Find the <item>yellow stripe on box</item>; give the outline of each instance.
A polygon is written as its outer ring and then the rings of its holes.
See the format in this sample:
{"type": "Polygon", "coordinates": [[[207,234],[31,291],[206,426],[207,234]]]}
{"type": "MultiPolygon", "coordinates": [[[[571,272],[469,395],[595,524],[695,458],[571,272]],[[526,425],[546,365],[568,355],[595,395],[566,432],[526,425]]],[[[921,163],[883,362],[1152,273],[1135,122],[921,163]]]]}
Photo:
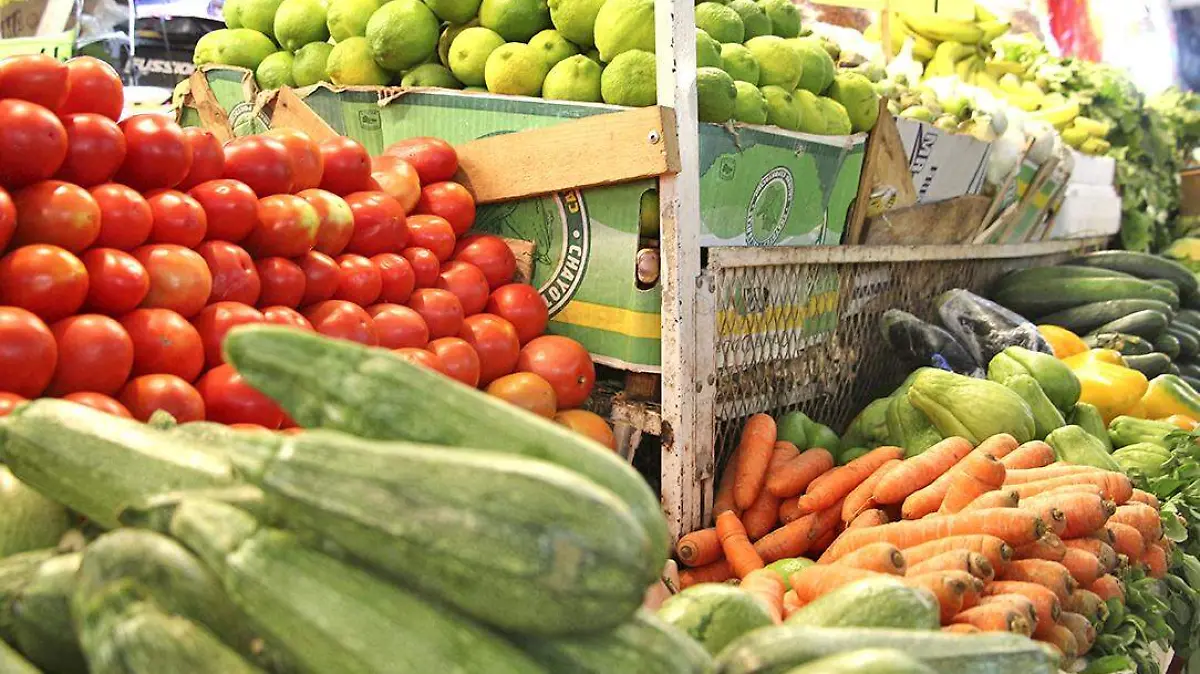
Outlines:
{"type": "Polygon", "coordinates": [[[607,331],[637,338],[654,339],[661,339],[661,323],[659,314],[639,312],[598,304],[573,300],[551,320],[577,326],[607,331]]]}
{"type": "Polygon", "coordinates": [[[830,291],[811,296],[805,305],[794,304],[769,308],[763,311],[744,315],[735,309],[718,312],[719,336],[761,334],[802,328],[805,321],[817,316],[836,312],[839,296],[838,291],[830,291]]]}

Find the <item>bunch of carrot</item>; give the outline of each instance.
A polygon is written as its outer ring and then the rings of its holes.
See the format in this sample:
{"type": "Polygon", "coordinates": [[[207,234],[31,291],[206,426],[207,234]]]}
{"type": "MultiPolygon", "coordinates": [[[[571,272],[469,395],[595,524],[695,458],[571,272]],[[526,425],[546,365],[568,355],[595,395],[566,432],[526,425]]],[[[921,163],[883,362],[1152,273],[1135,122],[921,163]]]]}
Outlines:
{"type": "Polygon", "coordinates": [[[928,589],[939,601],[944,629],[951,632],[1012,631],[1052,644],[1070,658],[1088,652],[1095,637],[1094,623],[1104,617],[1106,599],[1124,599],[1122,583],[1112,574],[1120,564],[1144,564],[1155,578],[1165,576],[1170,542],[1163,538],[1157,499],[1134,488],[1125,474],[1056,462],[1053,448],[1038,440],[1020,445],[1011,435],[996,435],[975,446],[961,437],[947,438],[916,457],[905,459],[901,449],[884,445],[838,468],[827,450],[816,448],[801,452],[787,442],[777,441],[774,421],[767,415],[756,415],[746,423],[737,449],[722,476],[715,499],[716,527],[693,532],[678,541],[677,555],[686,568],[681,575],[682,585],[740,579],[782,619],[798,608],[837,587],[878,574],[901,576],[913,585],[928,589]],[[805,556],[819,560],[774,586],[763,567],[776,561],[805,556]]]}

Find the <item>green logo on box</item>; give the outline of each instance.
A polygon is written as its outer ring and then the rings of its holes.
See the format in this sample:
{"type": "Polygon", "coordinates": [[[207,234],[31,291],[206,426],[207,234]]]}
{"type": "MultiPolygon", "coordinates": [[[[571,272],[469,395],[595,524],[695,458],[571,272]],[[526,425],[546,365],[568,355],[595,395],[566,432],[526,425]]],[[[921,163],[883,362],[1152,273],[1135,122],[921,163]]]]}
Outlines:
{"type": "Polygon", "coordinates": [[[787,223],[795,193],[795,186],[792,172],[786,167],[780,166],[769,171],[762,177],[751,196],[747,213],[745,227],[746,237],[748,245],[763,246],[774,245],[781,237],[787,223]]]}

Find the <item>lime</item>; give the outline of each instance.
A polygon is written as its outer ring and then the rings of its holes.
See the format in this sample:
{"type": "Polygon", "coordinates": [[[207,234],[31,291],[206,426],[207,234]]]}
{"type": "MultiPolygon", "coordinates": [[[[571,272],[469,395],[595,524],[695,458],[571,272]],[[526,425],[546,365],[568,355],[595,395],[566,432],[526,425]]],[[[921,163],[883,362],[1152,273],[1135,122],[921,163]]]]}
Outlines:
{"type": "Polygon", "coordinates": [[[767,115],[767,123],[788,130],[797,130],[799,125],[798,113],[792,96],[787,90],[775,85],[767,85],[759,88],[766,101],[767,115]]]}
{"type": "Polygon", "coordinates": [[[804,89],[799,89],[792,93],[799,117],[799,131],[812,134],[820,135],[824,134],[826,123],[821,105],[816,94],[804,89]]]}
{"type": "Polygon", "coordinates": [[[479,19],[482,26],[493,30],[510,42],[526,42],[539,32],[551,26],[549,9],[545,0],[483,0],[479,10],[479,19]]]}
{"type": "Polygon", "coordinates": [[[727,6],[737,12],[742,20],[744,28],[744,39],[749,39],[762,35],[772,35],[772,24],[764,9],[759,6],[754,0],[732,0],[727,6]]]}
{"type": "MultiPolygon", "coordinates": [[[[239,25],[227,24],[229,28],[245,28],[255,30],[274,39],[274,19],[282,0],[235,0],[235,5],[233,11],[239,25]]],[[[225,11],[230,12],[228,2],[225,11]]]]}
{"type": "Polygon", "coordinates": [[[730,43],[721,46],[721,52],[722,67],[727,72],[737,81],[743,81],[755,86],[759,85],[760,73],[760,67],[758,61],[750,50],[743,45],[730,43]]]}
{"type": "Polygon", "coordinates": [[[222,17],[227,28],[239,28],[244,27],[243,23],[242,14],[244,0],[228,0],[221,6],[222,17]]]}
{"type": "Polygon", "coordinates": [[[655,53],[655,33],[654,0],[607,0],[598,13],[595,25],[595,44],[603,61],[609,64],[620,54],[626,51],[633,50],[655,53]]]}
{"type": "Polygon", "coordinates": [[[755,57],[760,66],[759,85],[776,85],[790,91],[795,88],[802,74],[802,63],[799,55],[784,39],[776,36],[760,36],[747,41],[745,46],[755,57]]]}
{"type": "Polygon", "coordinates": [[[419,0],[390,0],[371,16],[366,27],[365,36],[375,61],[384,69],[396,72],[400,72],[426,61],[435,53],[440,31],[440,23],[432,11],[419,0]]]}
{"type": "Polygon", "coordinates": [[[814,425],[811,419],[801,412],[793,411],[784,415],[778,420],[777,433],[777,440],[789,442],[802,452],[810,447],[809,429],[814,425]]]}
{"type": "Polygon", "coordinates": [[[842,72],[835,77],[828,93],[829,97],[841,104],[847,112],[853,132],[862,132],[871,130],[877,121],[879,109],[879,96],[875,91],[870,80],[861,74],[850,72],[842,72]]]}
{"type": "Polygon", "coordinates": [[[327,74],[326,67],[330,53],[333,49],[333,45],[325,42],[317,42],[306,45],[295,52],[292,67],[292,77],[296,86],[301,87],[309,86],[329,79],[327,74]]]}
{"type": "Polygon", "coordinates": [[[735,106],[734,119],[742,123],[762,125],[767,123],[767,113],[766,100],[761,91],[754,85],[744,81],[735,81],[737,96],[735,106]]]}
{"type": "Polygon", "coordinates": [[[529,45],[514,42],[505,44],[496,49],[488,56],[485,66],[485,81],[488,90],[493,93],[513,95],[536,96],[540,94],[543,81],[548,73],[548,69],[541,55],[529,45]]]}
{"type": "Polygon", "coordinates": [[[852,125],[846,109],[838,102],[830,98],[822,96],[818,98],[826,124],[825,135],[848,135],[852,133],[852,125]]]}
{"type": "Polygon", "coordinates": [[[720,43],[742,43],[746,37],[744,24],[738,12],[728,6],[715,2],[705,2],[695,6],[695,19],[697,27],[704,30],[720,43]]]}
{"type": "Polygon", "coordinates": [[[635,107],[642,107],[654,105],[657,99],[655,54],[646,51],[632,50],[621,53],[602,71],[601,85],[602,97],[605,103],[635,107]]]}
{"type": "Polygon", "coordinates": [[[479,12],[481,0],[424,0],[425,4],[431,9],[438,18],[452,24],[461,24],[472,20],[479,12]]]}
{"type": "Polygon", "coordinates": [[[437,87],[451,89],[461,89],[464,85],[454,77],[450,70],[439,63],[428,63],[417,66],[405,73],[401,80],[400,85],[404,87],[437,87]]]}
{"type": "Polygon", "coordinates": [[[341,41],[353,36],[365,36],[367,23],[371,16],[379,7],[379,0],[330,0],[327,8],[326,23],[330,37],[337,41],[341,41]]]}
{"type": "Polygon", "coordinates": [[[488,58],[493,52],[504,44],[504,40],[500,35],[489,29],[481,27],[472,27],[464,30],[455,38],[449,52],[449,67],[457,79],[470,86],[479,86],[485,84],[485,68],[488,58]]]}
{"type": "Polygon", "coordinates": [[[326,22],[327,14],[325,5],[319,0],[283,0],[274,16],[274,35],[280,46],[287,51],[294,51],[311,42],[322,42],[330,38],[330,34],[326,22]]]}
{"type": "Polygon", "coordinates": [[[645,237],[658,238],[660,231],[660,201],[657,189],[652,188],[643,192],[639,200],[639,235],[645,237]]]}
{"type": "Polygon", "coordinates": [[[700,122],[721,123],[729,121],[733,117],[735,110],[737,93],[734,81],[730,75],[721,69],[712,67],[697,68],[697,88],[698,114],[700,122]]]}
{"type": "Polygon", "coordinates": [[[449,54],[452,43],[456,37],[468,28],[478,26],[478,20],[473,20],[465,24],[451,25],[446,26],[439,38],[437,46],[437,52],[439,61],[445,66],[450,67],[449,58],[449,54]]]}
{"type": "Polygon", "coordinates": [[[351,37],[334,45],[327,60],[326,69],[331,82],[338,85],[385,85],[391,81],[391,75],[377,64],[372,55],[372,51],[366,38],[360,37],[351,37]]]}
{"type": "Polygon", "coordinates": [[[806,37],[786,40],[797,52],[801,58],[802,64],[802,73],[797,87],[818,94],[823,93],[833,81],[835,70],[834,62],[819,38],[806,37]]]}
{"type": "Polygon", "coordinates": [[[592,48],[587,51],[584,55],[595,62],[603,68],[605,63],[600,58],[598,50],[592,48]]]}
{"type": "Polygon", "coordinates": [[[489,93],[485,87],[474,86],[470,86],[463,89],[464,92],[477,93],[489,93]]]}
{"type": "Polygon", "coordinates": [[[759,4],[771,21],[772,25],[772,33],[777,36],[787,38],[798,37],[801,31],[801,17],[798,9],[792,0],[759,0],[759,4]]]}
{"type": "Polygon", "coordinates": [[[594,29],[598,13],[605,0],[549,0],[549,7],[551,20],[554,26],[565,38],[582,47],[590,47],[594,45],[594,29]]]}
{"type": "Polygon", "coordinates": [[[277,51],[275,44],[263,33],[250,29],[240,28],[238,29],[221,29],[207,33],[198,40],[193,53],[193,61],[194,65],[218,64],[245,68],[253,70],[269,55],[277,51]]]}
{"type": "Polygon", "coordinates": [[[703,29],[696,29],[696,55],[697,67],[722,67],[721,50],[721,44],[707,34],[703,29]]]}
{"type": "Polygon", "coordinates": [[[567,40],[557,31],[553,29],[548,29],[540,32],[531,39],[528,44],[538,52],[546,63],[549,69],[559,62],[571,56],[578,54],[578,48],[567,40]]]}
{"type": "Polygon", "coordinates": [[[271,54],[262,60],[255,72],[255,79],[260,89],[266,90],[277,89],[282,86],[296,86],[292,73],[294,59],[292,53],[280,51],[271,54]]]}
{"type": "Polygon", "coordinates": [[[602,66],[583,55],[575,55],[562,60],[552,67],[544,81],[542,89],[542,96],[547,99],[592,102],[602,101],[601,90],[602,66]]]}

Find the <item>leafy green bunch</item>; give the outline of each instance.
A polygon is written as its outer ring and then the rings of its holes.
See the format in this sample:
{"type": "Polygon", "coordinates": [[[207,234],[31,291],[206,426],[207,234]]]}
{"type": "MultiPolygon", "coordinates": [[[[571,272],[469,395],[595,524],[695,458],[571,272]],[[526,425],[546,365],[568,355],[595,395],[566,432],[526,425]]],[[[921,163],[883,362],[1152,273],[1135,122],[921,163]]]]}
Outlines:
{"type": "Polygon", "coordinates": [[[1175,640],[1176,633],[1165,617],[1172,607],[1164,582],[1148,576],[1143,566],[1127,566],[1119,575],[1125,587],[1125,602],[1112,598],[1107,601],[1108,616],[1098,628],[1092,653],[1096,656],[1084,670],[1084,674],[1116,674],[1120,672],[1136,672],[1140,674],[1162,674],[1153,645],[1164,649],[1175,640]]]}

